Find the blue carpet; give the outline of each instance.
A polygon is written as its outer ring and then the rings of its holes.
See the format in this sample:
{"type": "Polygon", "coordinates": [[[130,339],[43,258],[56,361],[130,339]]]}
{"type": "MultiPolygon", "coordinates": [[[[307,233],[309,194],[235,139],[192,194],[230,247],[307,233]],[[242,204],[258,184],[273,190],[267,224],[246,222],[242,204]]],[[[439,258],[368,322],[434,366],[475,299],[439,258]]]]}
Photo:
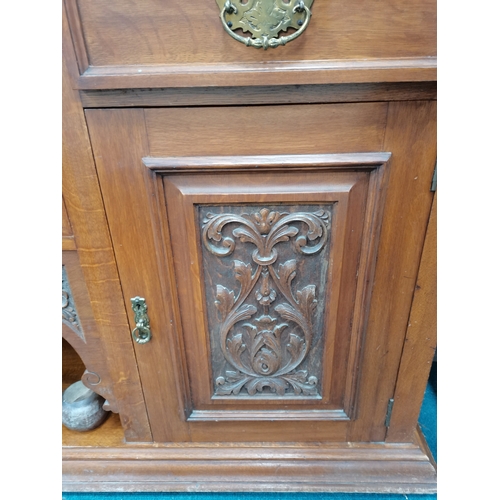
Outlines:
{"type": "Polygon", "coordinates": [[[63,493],[63,500],[407,500],[437,500],[437,494],[414,495],[394,494],[328,493],[63,493]]]}
{"type": "MultiPolygon", "coordinates": [[[[63,500],[407,500],[437,500],[437,494],[414,495],[396,494],[365,494],[343,493],[63,493],[63,500]]],[[[425,394],[419,420],[420,425],[433,456],[437,461],[437,435],[436,431],[437,425],[437,397],[436,366],[434,362],[425,394]]]]}

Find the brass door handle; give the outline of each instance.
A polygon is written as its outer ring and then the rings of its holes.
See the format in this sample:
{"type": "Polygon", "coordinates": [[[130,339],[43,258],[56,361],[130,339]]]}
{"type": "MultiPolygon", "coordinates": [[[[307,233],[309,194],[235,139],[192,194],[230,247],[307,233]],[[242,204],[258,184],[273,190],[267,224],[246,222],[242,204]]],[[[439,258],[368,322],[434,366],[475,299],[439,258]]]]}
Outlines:
{"type": "Polygon", "coordinates": [[[222,7],[220,18],[224,29],[231,37],[247,46],[264,49],[273,48],[284,45],[300,36],[308,26],[312,15],[310,10],[313,0],[291,0],[287,3],[282,0],[249,0],[238,7],[230,0],[216,0],[217,4],[222,7]],[[291,27],[297,30],[292,35],[277,37],[279,31],[285,31],[291,27]],[[237,34],[232,30],[238,28],[250,32],[253,36],[245,37],[237,34]]]}
{"type": "Polygon", "coordinates": [[[143,344],[149,342],[151,339],[151,332],[149,322],[149,318],[147,312],[147,305],[145,299],[138,296],[130,299],[132,304],[132,309],[135,315],[134,320],[136,324],[135,328],[132,331],[132,336],[135,342],[139,344],[143,344]]]}

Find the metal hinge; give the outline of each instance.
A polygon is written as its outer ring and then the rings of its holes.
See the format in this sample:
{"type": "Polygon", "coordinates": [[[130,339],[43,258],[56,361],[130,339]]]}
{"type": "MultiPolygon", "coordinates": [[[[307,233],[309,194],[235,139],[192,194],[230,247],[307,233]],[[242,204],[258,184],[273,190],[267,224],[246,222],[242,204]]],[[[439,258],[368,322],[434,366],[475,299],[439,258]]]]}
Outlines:
{"type": "Polygon", "coordinates": [[[388,402],[386,417],[385,422],[385,426],[388,427],[390,426],[390,422],[392,414],[392,411],[394,403],[394,399],[392,397],[388,402]]]}
{"type": "Polygon", "coordinates": [[[430,189],[431,192],[435,192],[437,187],[437,161],[435,167],[433,176],[430,189]]]}

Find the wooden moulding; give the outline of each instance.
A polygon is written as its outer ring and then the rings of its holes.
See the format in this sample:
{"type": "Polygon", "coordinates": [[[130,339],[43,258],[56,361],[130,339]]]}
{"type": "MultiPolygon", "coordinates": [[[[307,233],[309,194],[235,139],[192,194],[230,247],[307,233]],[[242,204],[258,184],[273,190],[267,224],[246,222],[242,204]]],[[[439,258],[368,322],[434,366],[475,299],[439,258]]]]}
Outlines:
{"type": "MultiPolygon", "coordinates": [[[[370,295],[364,284],[365,269],[372,267],[368,245],[362,249],[361,241],[372,240],[372,222],[382,210],[382,203],[376,194],[380,191],[385,163],[391,158],[389,153],[360,153],[356,154],[279,155],[265,156],[154,158],[143,158],[143,162],[157,172],[170,172],[175,174],[164,178],[165,192],[169,213],[174,217],[188,221],[193,219],[192,209],[197,204],[210,204],[219,200],[223,189],[226,203],[248,202],[256,196],[250,192],[257,190],[263,196],[273,196],[274,201],[286,204],[292,191],[294,203],[304,203],[312,197],[317,203],[337,200],[338,210],[333,239],[343,248],[343,232],[356,235],[348,246],[354,256],[359,250],[359,271],[360,278],[356,290],[343,288],[343,297],[352,294],[353,303],[335,302],[335,290],[333,285],[329,309],[348,311],[348,307],[358,308],[357,314],[340,316],[335,321],[338,326],[351,319],[353,347],[359,345],[365,308],[361,305],[370,295]],[[365,237],[361,240],[362,226],[347,225],[351,213],[356,213],[356,200],[361,199],[361,193],[367,196],[365,237]],[[244,177],[227,174],[229,170],[258,168],[260,179],[253,186],[244,177]],[[222,167],[225,175],[224,185],[208,186],[207,172],[220,172],[222,167]],[[344,170],[350,168],[357,170],[355,174],[346,172],[339,173],[335,179],[319,170],[344,170]],[[203,172],[187,181],[176,174],[197,169],[203,172]],[[268,173],[285,165],[288,169],[286,179],[282,173],[278,180],[268,173]],[[302,177],[293,177],[292,171],[315,170],[307,180],[302,177]],[[349,203],[342,190],[360,194],[351,196],[349,203]],[[366,169],[371,173],[359,174],[366,169]]],[[[186,356],[187,365],[191,366],[192,396],[185,398],[193,401],[195,409],[187,421],[196,421],[305,420],[349,420],[351,410],[354,406],[355,391],[350,390],[351,378],[357,379],[351,368],[356,364],[357,350],[345,346],[342,352],[334,329],[325,328],[325,347],[335,338],[337,343],[337,356],[330,363],[324,362],[324,391],[322,399],[306,410],[298,410],[290,405],[285,412],[267,407],[245,411],[232,407],[213,406],[212,390],[205,380],[195,383],[197,372],[208,373],[212,370],[205,363],[206,356],[192,348],[186,356]],[[326,380],[332,380],[331,365],[345,366],[347,380],[338,374],[331,386],[326,386],[326,380]],[[345,411],[333,409],[336,405],[345,405],[345,411]]],[[[194,326],[194,312],[184,318],[184,339],[189,346],[204,344],[191,336],[190,331],[208,331],[199,316],[200,326],[194,326]]],[[[186,221],[186,233],[177,232],[178,240],[173,242],[174,258],[178,255],[177,267],[190,244],[186,235],[196,231],[186,221]]],[[[201,291],[194,282],[191,288],[178,292],[183,306],[189,310],[191,300],[202,302],[201,291]]],[[[191,247],[189,261],[199,261],[196,248],[191,247]]],[[[348,261],[339,256],[337,258],[347,269],[348,261]]],[[[184,275],[179,264],[178,277],[184,275]]],[[[331,267],[336,266],[337,260],[332,260],[331,267]]],[[[337,326],[337,331],[344,331],[343,327],[337,326]]],[[[203,272],[195,269],[196,276],[203,272]]],[[[342,269],[344,282],[346,270],[342,269]]],[[[328,428],[331,436],[333,428],[328,428]]],[[[349,272],[355,274],[355,268],[349,272]]],[[[325,322],[330,323],[326,315],[325,322]]]]}
{"type": "Polygon", "coordinates": [[[308,61],[288,63],[252,64],[159,65],[113,66],[91,66],[77,79],[76,88],[80,90],[179,87],[200,87],[225,86],[230,79],[233,86],[240,87],[244,86],[281,85],[285,82],[294,85],[304,85],[391,82],[420,82],[437,80],[437,59],[433,57],[411,59],[380,59],[369,61],[308,61]]]}
{"type": "Polygon", "coordinates": [[[249,156],[220,156],[198,157],[172,157],[168,158],[150,157],[143,158],[144,165],[155,172],[194,172],[202,170],[204,172],[221,171],[225,172],[252,169],[265,170],[298,168],[302,170],[312,169],[317,170],[322,168],[331,169],[342,169],[347,167],[370,166],[379,166],[389,160],[391,153],[361,153],[349,154],[279,155],[267,156],[263,155],[249,156]]]}
{"type": "Polygon", "coordinates": [[[133,445],[111,448],[76,447],[63,449],[63,491],[119,491],[123,492],[186,491],[289,491],[334,492],[409,493],[431,493],[436,491],[436,474],[435,465],[417,431],[413,443],[404,445],[341,443],[337,445],[316,445],[299,446],[292,444],[212,444],[196,445],[192,444],[147,446],[133,445]]]}
{"type": "Polygon", "coordinates": [[[158,88],[137,89],[85,90],[79,91],[84,108],[105,107],[155,107],[221,105],[236,105],[329,103],[384,101],[413,100],[436,100],[437,82],[405,82],[403,83],[374,83],[319,85],[308,85],[298,86],[294,85],[238,87],[158,88]]]}

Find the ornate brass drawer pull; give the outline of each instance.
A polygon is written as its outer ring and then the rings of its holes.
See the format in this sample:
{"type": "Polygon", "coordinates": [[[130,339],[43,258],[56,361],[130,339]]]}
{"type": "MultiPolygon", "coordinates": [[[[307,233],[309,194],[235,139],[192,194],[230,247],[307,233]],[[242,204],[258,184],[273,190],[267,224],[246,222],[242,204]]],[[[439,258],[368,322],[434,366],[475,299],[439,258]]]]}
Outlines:
{"type": "Polygon", "coordinates": [[[249,0],[245,3],[239,0],[215,0],[221,9],[220,17],[224,29],[231,37],[248,46],[267,49],[284,45],[300,36],[308,26],[311,16],[310,8],[314,0],[249,0]],[[276,37],[280,32],[287,30],[294,27],[297,31],[288,36],[276,37]],[[241,36],[232,31],[239,28],[251,33],[251,37],[241,36]]]}
{"type": "Polygon", "coordinates": [[[132,336],[136,343],[141,344],[149,342],[151,338],[151,334],[149,322],[149,318],[147,314],[147,305],[145,299],[140,297],[131,298],[132,308],[135,315],[134,319],[136,326],[132,332],[132,336]]]}

